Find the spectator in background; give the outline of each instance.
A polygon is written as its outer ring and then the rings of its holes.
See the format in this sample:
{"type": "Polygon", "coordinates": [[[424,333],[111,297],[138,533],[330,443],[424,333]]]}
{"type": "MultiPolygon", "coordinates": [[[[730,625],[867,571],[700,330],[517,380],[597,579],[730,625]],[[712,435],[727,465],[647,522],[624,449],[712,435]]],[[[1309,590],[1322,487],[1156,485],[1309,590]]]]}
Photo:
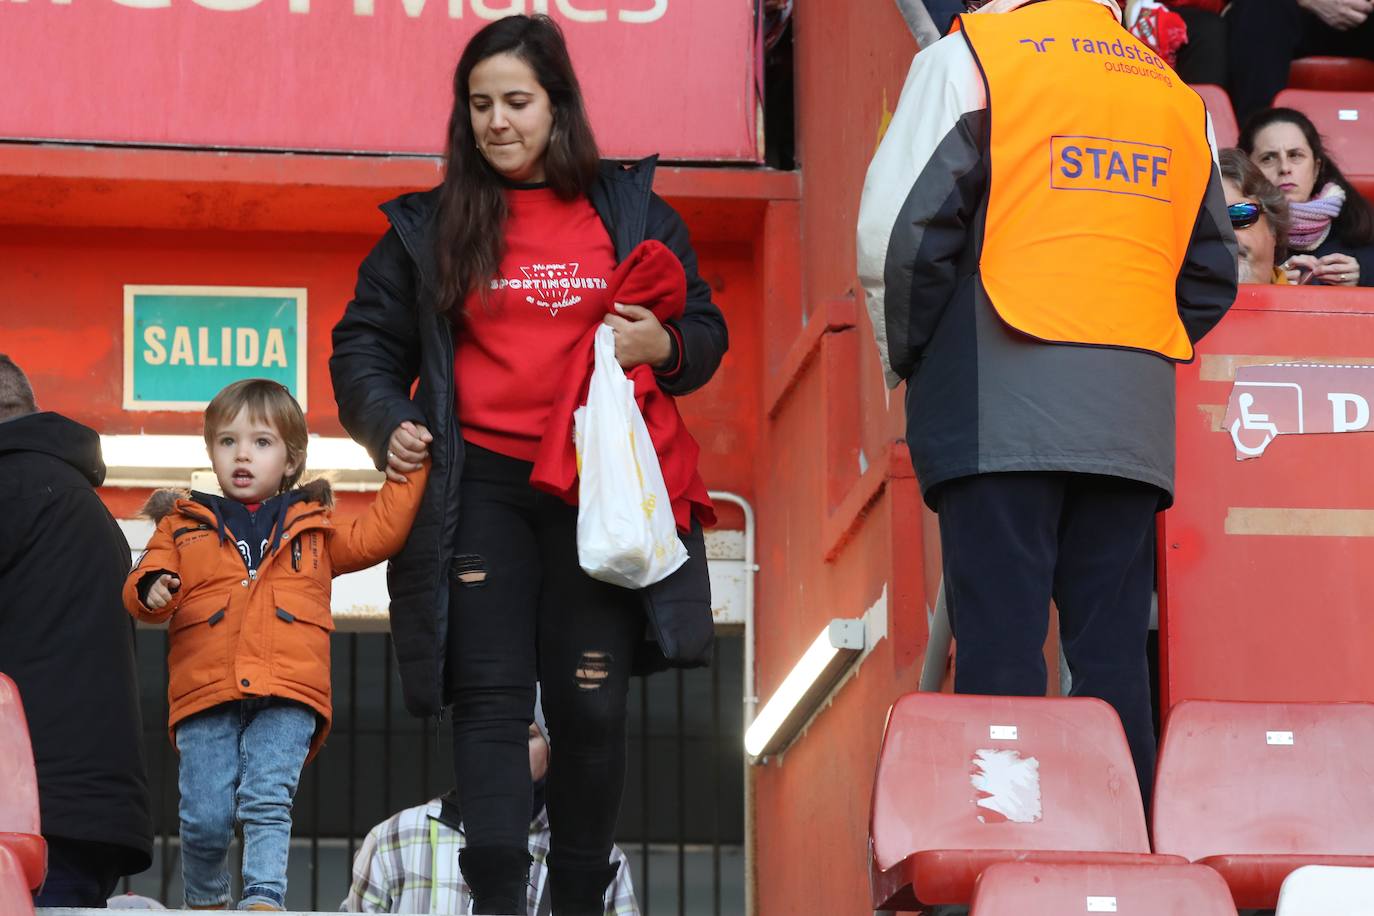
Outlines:
{"type": "Polygon", "coordinates": [[[1187,29],[1187,41],[1179,51],[1176,72],[1188,84],[1208,84],[1225,86],[1227,81],[1227,47],[1226,26],[1221,13],[1223,0],[1175,0],[1170,5],[1183,20],[1187,29]]]}
{"type": "MultiPolygon", "coordinates": [[[[965,12],[967,5],[966,0],[923,0],[924,5],[935,27],[941,36],[947,34],[955,17],[965,12]]],[[[898,0],[899,9],[905,5],[909,5],[909,1],[898,0]]]]}
{"type": "MultiPolygon", "coordinates": [[[[352,885],[340,908],[346,913],[385,913],[467,914],[471,905],[471,893],[457,865],[458,853],[467,842],[455,789],[426,804],[401,811],[370,830],[354,860],[352,885]]],[[[546,861],[550,840],[550,827],[545,802],[545,788],[550,759],[550,746],[542,728],[542,714],[536,706],[537,723],[529,728],[529,765],[534,788],[533,814],[529,826],[529,851],[533,860],[528,887],[528,913],[545,916],[550,913],[551,901],[547,885],[546,861]]],[[[612,846],[611,861],[619,869],[605,896],[604,916],[638,916],[629,863],[620,848],[612,846]]]]}
{"type": "Polygon", "coordinates": [[[1243,284],[1286,284],[1288,280],[1284,269],[1276,267],[1286,256],[1289,221],[1289,210],[1286,198],[1263,174],[1242,150],[1232,148],[1221,151],[1218,159],[1231,223],[1237,237],[1239,282],[1243,284]]]}
{"type": "MultiPolygon", "coordinates": [[[[1164,4],[1153,0],[1130,0],[1121,3],[1123,24],[1142,41],[1164,57],[1184,81],[1190,84],[1226,85],[1226,30],[1221,15],[1224,0],[1168,0],[1164,4]]],[[[940,35],[947,34],[954,18],[964,12],[969,3],[965,0],[924,0],[924,6],[940,35]]],[[[906,16],[906,8],[915,0],[896,0],[906,16]]]]}
{"type": "Polygon", "coordinates": [[[152,830],[137,689],[132,625],[122,609],[118,593],[130,566],[130,550],[123,533],[95,492],[106,476],[97,432],[54,412],[39,412],[27,377],[9,357],[0,354],[0,551],[0,670],[16,681],[25,709],[37,773],[42,831],[48,846],[48,877],[35,902],[42,907],[104,907],[119,878],[145,870],[151,862],[152,830]]]}
{"type": "Polygon", "coordinates": [[[1374,9],[1374,0],[1236,0],[1229,6],[1225,18],[1228,36],[1228,86],[1237,117],[1243,122],[1254,113],[1271,105],[1274,98],[1287,84],[1290,64],[1295,58],[1312,55],[1334,55],[1374,59],[1374,20],[1369,16],[1374,9]]]}
{"type": "Polygon", "coordinates": [[[1283,264],[1292,283],[1311,282],[1327,285],[1374,286],[1374,211],[1344,176],[1324,148],[1316,128],[1306,116],[1292,109],[1276,108],[1257,113],[1245,125],[1237,142],[1264,174],[1288,198],[1291,217],[1288,243],[1292,256],[1283,264]]]}

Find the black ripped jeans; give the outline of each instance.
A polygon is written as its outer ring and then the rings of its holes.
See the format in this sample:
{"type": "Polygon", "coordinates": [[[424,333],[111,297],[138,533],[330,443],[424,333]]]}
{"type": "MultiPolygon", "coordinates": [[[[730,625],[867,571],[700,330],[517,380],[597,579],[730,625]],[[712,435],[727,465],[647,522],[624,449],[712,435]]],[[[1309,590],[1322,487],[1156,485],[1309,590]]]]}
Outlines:
{"type": "Polygon", "coordinates": [[[551,742],[547,800],[552,830],[549,870],[605,871],[609,860],[625,779],[627,694],[633,651],[645,636],[645,617],[638,593],[590,579],[577,565],[576,508],[529,486],[530,464],[468,444],[461,486],[461,501],[449,616],[448,677],[453,707],[456,782],[468,845],[525,848],[533,803],[527,739],[538,679],[551,742]]]}

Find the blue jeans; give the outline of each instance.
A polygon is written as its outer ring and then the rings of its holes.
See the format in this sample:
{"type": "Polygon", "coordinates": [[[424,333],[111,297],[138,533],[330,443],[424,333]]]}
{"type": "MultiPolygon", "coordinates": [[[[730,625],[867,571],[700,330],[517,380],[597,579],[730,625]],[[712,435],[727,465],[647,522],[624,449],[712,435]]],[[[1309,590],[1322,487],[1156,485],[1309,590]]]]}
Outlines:
{"type": "Polygon", "coordinates": [[[176,744],[179,752],[180,830],[185,902],[188,906],[226,906],[230,901],[230,880],[226,861],[235,821],[243,825],[243,895],[239,908],[262,902],[284,908],[292,803],[316,727],[316,712],[301,704],[275,697],[226,702],[183,721],[176,726],[176,744]]]}

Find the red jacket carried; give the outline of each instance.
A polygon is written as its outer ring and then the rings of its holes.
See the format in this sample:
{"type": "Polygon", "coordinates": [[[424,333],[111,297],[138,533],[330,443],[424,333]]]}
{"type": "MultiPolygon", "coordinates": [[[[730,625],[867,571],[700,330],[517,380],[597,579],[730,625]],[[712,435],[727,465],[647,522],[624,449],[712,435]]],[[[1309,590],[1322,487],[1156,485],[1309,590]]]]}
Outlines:
{"type": "MultiPolygon", "coordinates": [[[[690,531],[693,516],[705,526],[714,525],[715,513],[698,469],[700,449],[681,418],[674,398],[660,390],[651,366],[641,365],[625,372],[634,385],[635,398],[655,446],[678,529],[690,531]]],[[[571,504],[577,504],[578,477],[573,435],[573,411],[586,402],[594,361],[594,341],[596,330],[594,326],[573,349],[558,400],[553,406],[530,480],[532,485],[571,504]]],[[[610,295],[607,301],[639,305],[652,311],[661,322],[682,316],[686,302],[686,276],[680,261],[664,244],[650,239],[636,247],[609,278],[610,295]]]]}

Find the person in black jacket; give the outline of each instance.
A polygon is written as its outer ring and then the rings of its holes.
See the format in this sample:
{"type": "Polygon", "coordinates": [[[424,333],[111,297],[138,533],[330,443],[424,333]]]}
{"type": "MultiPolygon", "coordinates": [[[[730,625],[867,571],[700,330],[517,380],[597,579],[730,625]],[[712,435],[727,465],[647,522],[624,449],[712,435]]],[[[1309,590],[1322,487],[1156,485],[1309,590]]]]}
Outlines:
{"type": "Polygon", "coordinates": [[[1242,123],[1272,103],[1278,93],[1287,85],[1292,61],[1309,56],[1335,56],[1374,59],[1374,0],[1240,0],[1228,4],[1223,20],[1226,25],[1228,88],[1236,116],[1242,123]]]}
{"type": "Polygon", "coordinates": [[[524,913],[530,858],[525,844],[531,799],[525,740],[539,681],[550,730],[559,742],[561,763],[547,790],[551,822],[550,887],[558,916],[603,912],[603,895],[615,872],[608,859],[625,777],[627,682],[632,673],[709,663],[713,629],[701,525],[682,537],[692,558],[673,575],[637,593],[598,582],[580,572],[576,548],[576,509],[529,486],[533,458],[573,344],[603,320],[616,329],[616,356],[623,367],[651,364],[662,392],[684,396],[710,380],[728,345],[725,322],[700,275],[685,225],[652,190],[653,158],[627,167],[600,161],[562,34],[547,16],[512,16],[489,24],[472,39],[457,64],[444,184],[383,205],[392,226],[361,265],[354,299],[333,332],[332,376],[341,422],[389,474],[403,473],[429,455],[432,473],[410,539],[389,568],[392,629],[407,707],[416,715],[431,716],[452,703],[456,780],[469,840],[459,863],[479,913],[524,913]],[[662,325],[648,309],[608,301],[606,277],[638,244],[658,239],[679,257],[688,279],[686,314],[662,325]]]}
{"type": "Polygon", "coordinates": [[[119,591],[131,565],[128,542],[94,490],[106,477],[97,433],[53,412],[38,412],[28,379],[8,357],[0,354],[0,519],[0,670],[17,683],[27,719],[37,772],[42,832],[48,844],[48,874],[36,901],[39,906],[102,907],[121,876],[144,871],[151,862],[152,830],[137,692],[132,625],[122,607],[119,591]]]}

